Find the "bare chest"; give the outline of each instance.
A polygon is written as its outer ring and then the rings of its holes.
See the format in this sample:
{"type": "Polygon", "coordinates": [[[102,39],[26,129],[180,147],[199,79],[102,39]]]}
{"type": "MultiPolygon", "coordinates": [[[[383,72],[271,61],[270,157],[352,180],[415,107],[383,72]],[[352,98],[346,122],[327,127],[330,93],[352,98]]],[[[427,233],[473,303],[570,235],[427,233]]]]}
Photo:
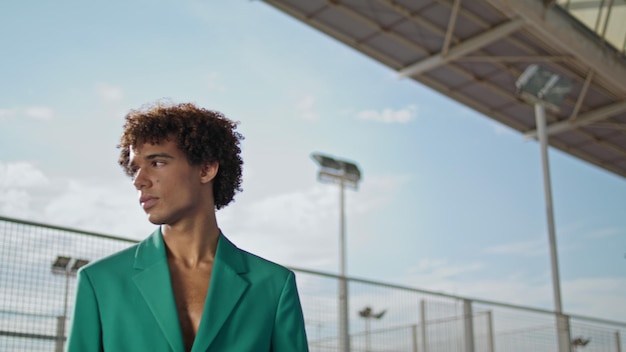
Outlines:
{"type": "Polygon", "coordinates": [[[186,349],[190,350],[198,330],[201,321],[205,303],[208,292],[212,269],[211,265],[191,269],[183,267],[174,263],[170,263],[170,271],[173,290],[180,325],[186,349]]]}

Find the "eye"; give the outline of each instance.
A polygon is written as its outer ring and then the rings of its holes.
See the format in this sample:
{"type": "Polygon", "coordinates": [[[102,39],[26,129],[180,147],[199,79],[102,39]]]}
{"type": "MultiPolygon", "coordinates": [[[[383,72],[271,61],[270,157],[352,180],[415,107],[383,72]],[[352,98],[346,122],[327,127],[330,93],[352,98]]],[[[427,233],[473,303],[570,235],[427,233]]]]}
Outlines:
{"type": "Polygon", "coordinates": [[[156,160],[152,161],[152,166],[157,167],[163,166],[167,163],[164,161],[159,160],[156,160]]]}

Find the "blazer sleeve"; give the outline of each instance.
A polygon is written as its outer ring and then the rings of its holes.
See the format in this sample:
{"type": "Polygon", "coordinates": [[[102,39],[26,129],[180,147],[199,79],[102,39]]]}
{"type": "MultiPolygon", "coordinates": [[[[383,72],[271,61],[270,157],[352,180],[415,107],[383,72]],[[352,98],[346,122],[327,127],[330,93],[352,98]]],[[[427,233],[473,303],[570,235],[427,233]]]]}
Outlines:
{"type": "Polygon", "coordinates": [[[78,272],[77,290],[71,327],[66,347],[66,352],[101,352],[103,351],[100,315],[94,288],[88,275],[83,269],[78,272]]]}
{"type": "Polygon", "coordinates": [[[290,272],[284,285],[281,294],[277,308],[272,336],[272,352],[308,352],[308,344],[306,334],[303,314],[296,286],[294,273],[290,272]]]}

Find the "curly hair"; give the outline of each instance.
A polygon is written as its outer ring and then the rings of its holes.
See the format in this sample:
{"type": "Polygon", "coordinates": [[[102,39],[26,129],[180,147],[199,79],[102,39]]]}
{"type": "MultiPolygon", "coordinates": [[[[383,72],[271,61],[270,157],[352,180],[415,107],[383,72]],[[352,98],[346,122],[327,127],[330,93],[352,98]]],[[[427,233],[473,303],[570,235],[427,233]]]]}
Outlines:
{"type": "Polygon", "coordinates": [[[173,104],[165,104],[163,101],[145,105],[138,109],[130,111],[125,117],[125,122],[120,143],[117,147],[121,150],[118,162],[128,176],[133,176],[133,171],[130,166],[130,148],[146,143],[157,144],[167,140],[173,140],[185,155],[191,165],[198,165],[217,162],[220,166],[213,182],[213,188],[215,208],[220,209],[232,202],[236,192],[241,192],[242,172],[243,161],[240,155],[240,142],[245,138],[235,130],[239,122],[234,122],[225,117],[222,113],[198,107],[191,103],[173,104]]]}

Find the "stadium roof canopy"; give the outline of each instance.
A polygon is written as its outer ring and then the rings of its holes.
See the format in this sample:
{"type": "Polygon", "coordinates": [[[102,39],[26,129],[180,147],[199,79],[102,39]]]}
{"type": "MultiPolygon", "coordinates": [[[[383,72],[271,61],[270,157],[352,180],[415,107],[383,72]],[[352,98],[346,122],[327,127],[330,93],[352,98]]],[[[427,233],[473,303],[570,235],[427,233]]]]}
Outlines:
{"type": "Polygon", "coordinates": [[[551,146],[626,178],[626,58],[624,51],[626,28],[624,17],[626,0],[610,0],[611,7],[603,7],[604,1],[561,0],[557,2],[545,0],[263,0],[275,7],[393,69],[401,76],[410,78],[436,90],[532,138],[536,138],[536,125],[533,107],[517,95],[515,82],[530,64],[537,64],[558,74],[573,83],[573,87],[564,100],[559,111],[549,111],[547,129],[551,146]],[[594,29],[584,24],[583,20],[589,9],[597,14],[594,29]],[[625,28],[615,29],[614,23],[625,28]]]}

